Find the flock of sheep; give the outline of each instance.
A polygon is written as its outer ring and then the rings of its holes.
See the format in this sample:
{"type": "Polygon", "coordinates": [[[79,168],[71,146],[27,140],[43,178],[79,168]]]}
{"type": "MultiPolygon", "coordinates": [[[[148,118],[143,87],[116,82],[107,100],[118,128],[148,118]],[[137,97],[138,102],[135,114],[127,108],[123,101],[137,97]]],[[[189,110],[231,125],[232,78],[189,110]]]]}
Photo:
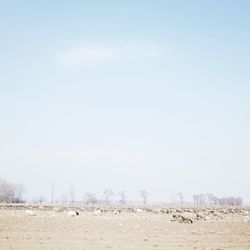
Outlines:
{"type": "MultiPolygon", "coordinates": [[[[80,215],[80,211],[70,210],[66,212],[69,217],[76,217],[80,215]]],[[[36,216],[36,212],[34,210],[28,209],[26,210],[25,211],[25,215],[28,216],[36,216]]],[[[93,211],[93,214],[97,216],[98,215],[102,215],[106,212],[105,211],[101,209],[98,209],[93,211]]],[[[121,213],[121,210],[113,209],[112,211],[113,215],[117,215],[121,213]]],[[[143,212],[143,210],[139,208],[134,212],[139,213],[143,212]]]]}
{"type": "MultiPolygon", "coordinates": [[[[161,214],[170,219],[170,221],[176,221],[182,223],[193,223],[197,221],[203,221],[222,220],[226,218],[233,218],[237,220],[242,220],[245,222],[250,222],[249,212],[250,214],[250,208],[238,207],[233,208],[227,207],[201,208],[203,207],[191,208],[186,208],[182,207],[176,208],[155,208],[145,207],[141,208],[129,207],[114,208],[110,207],[100,208],[81,208],[69,210],[69,208],[65,207],[58,208],[57,206],[52,209],[57,212],[61,212],[70,217],[76,217],[80,215],[80,213],[91,212],[92,215],[99,216],[107,214],[119,215],[121,213],[126,213],[138,215],[141,214],[161,214]]],[[[25,216],[37,216],[36,211],[40,211],[33,209],[25,209],[25,216]]]]}
{"type": "MultiPolygon", "coordinates": [[[[69,210],[68,212],[67,210],[67,215],[70,217],[76,217],[80,215],[80,212],[79,211],[69,210]]],[[[34,210],[27,209],[26,211],[25,209],[25,215],[28,216],[35,216],[36,214],[34,210]]],[[[94,215],[102,215],[103,213],[104,212],[100,209],[98,209],[94,211],[94,215]]],[[[122,211],[118,210],[114,210],[113,213],[115,215],[119,214],[122,211]]]]}

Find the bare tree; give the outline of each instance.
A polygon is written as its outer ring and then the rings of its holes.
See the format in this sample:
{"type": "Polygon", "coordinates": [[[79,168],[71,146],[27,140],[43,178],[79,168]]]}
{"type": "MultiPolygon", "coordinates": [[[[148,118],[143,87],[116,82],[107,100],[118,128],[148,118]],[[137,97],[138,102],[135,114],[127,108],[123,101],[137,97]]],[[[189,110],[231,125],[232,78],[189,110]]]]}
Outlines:
{"type": "Polygon", "coordinates": [[[219,205],[228,205],[228,201],[226,197],[222,197],[221,199],[220,197],[218,201],[219,205]]]}
{"type": "Polygon", "coordinates": [[[123,205],[127,204],[126,203],[126,196],[124,191],[123,190],[121,191],[117,194],[121,197],[120,198],[119,202],[123,205]]]}
{"type": "Polygon", "coordinates": [[[146,190],[142,190],[140,193],[140,197],[142,198],[143,205],[146,205],[147,201],[148,193],[146,190]]]}
{"type": "Polygon", "coordinates": [[[13,203],[19,203],[24,202],[23,197],[22,197],[24,193],[24,188],[22,185],[18,184],[10,183],[4,180],[0,180],[0,202],[13,203]]]}
{"type": "Polygon", "coordinates": [[[75,194],[75,190],[73,186],[71,186],[69,190],[69,192],[70,202],[73,203],[75,202],[76,195],[75,194]]]}
{"type": "Polygon", "coordinates": [[[23,185],[19,184],[15,184],[15,202],[17,203],[21,203],[25,200],[23,200],[23,196],[25,192],[25,187],[24,189],[23,185]]]}
{"type": "Polygon", "coordinates": [[[108,205],[109,204],[111,203],[111,197],[114,196],[114,192],[110,189],[106,189],[105,191],[104,189],[104,193],[105,201],[108,205]]]}
{"type": "Polygon", "coordinates": [[[194,194],[193,197],[193,204],[196,205],[198,204],[198,198],[196,194],[194,194]]]}
{"type": "Polygon", "coordinates": [[[177,192],[177,196],[179,199],[179,204],[182,205],[183,205],[184,201],[184,197],[182,193],[180,191],[178,194],[177,192]]]}
{"type": "Polygon", "coordinates": [[[12,195],[13,191],[11,189],[11,184],[4,180],[0,180],[0,202],[12,203],[11,202],[11,201],[13,194],[12,195]]]}
{"type": "Polygon", "coordinates": [[[97,199],[95,194],[89,192],[88,191],[85,195],[86,204],[89,205],[87,204],[92,204],[92,205],[97,203],[97,199]]]}
{"type": "Polygon", "coordinates": [[[209,206],[210,205],[217,205],[217,198],[214,194],[210,193],[209,193],[205,196],[207,196],[209,206]]]}
{"type": "Polygon", "coordinates": [[[202,194],[200,194],[196,196],[197,200],[197,205],[205,205],[206,197],[205,195],[201,193],[202,194]]]}

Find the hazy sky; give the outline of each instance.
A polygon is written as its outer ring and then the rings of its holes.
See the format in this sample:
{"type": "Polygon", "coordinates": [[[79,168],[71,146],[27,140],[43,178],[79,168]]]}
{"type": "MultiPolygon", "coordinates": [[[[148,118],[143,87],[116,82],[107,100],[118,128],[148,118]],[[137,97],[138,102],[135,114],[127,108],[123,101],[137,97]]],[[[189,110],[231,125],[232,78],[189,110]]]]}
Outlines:
{"type": "Polygon", "coordinates": [[[0,1],[0,178],[24,184],[26,188],[26,197],[31,198],[41,195],[49,196],[52,181],[55,187],[55,196],[60,199],[62,194],[67,194],[70,186],[74,187],[79,200],[87,190],[102,196],[104,188],[111,188],[116,191],[126,190],[129,199],[137,199],[141,189],[148,189],[150,201],[169,201],[171,194],[181,191],[188,200],[193,193],[212,192],[219,196],[228,195],[241,196],[250,203],[250,4],[249,0],[169,1],[108,1],[66,1],[60,0],[48,1],[0,1]]]}

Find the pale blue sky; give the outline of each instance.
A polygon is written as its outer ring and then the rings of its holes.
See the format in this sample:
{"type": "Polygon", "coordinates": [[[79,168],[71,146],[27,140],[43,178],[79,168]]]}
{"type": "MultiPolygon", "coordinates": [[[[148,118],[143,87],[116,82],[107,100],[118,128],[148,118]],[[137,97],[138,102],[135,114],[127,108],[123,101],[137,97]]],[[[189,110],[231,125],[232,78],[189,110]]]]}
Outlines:
{"type": "Polygon", "coordinates": [[[125,189],[130,199],[136,199],[141,189],[148,189],[151,201],[168,201],[173,193],[182,191],[188,200],[196,192],[214,192],[217,196],[230,195],[241,196],[249,203],[250,152],[250,1],[173,1],[23,1],[0,1],[0,168],[1,178],[22,183],[26,186],[28,198],[42,195],[49,196],[51,181],[55,183],[56,196],[60,198],[73,184],[79,199],[88,191],[95,192],[100,198],[104,189],[109,187],[117,191],[125,189]]]}

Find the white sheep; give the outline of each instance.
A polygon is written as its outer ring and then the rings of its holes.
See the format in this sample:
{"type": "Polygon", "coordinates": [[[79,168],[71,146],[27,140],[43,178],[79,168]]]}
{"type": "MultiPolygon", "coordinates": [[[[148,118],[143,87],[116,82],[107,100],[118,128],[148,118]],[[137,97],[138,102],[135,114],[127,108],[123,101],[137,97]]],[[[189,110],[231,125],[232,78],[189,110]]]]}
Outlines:
{"type": "Polygon", "coordinates": [[[102,215],[103,214],[101,209],[96,210],[94,211],[94,215],[102,215]]]}
{"type": "Polygon", "coordinates": [[[79,212],[77,211],[68,211],[68,216],[73,217],[79,216],[79,212]]]}
{"type": "Polygon", "coordinates": [[[121,213],[121,211],[119,210],[114,209],[113,212],[114,215],[117,215],[121,213]]]}
{"type": "Polygon", "coordinates": [[[28,216],[35,216],[36,215],[34,211],[30,210],[25,210],[25,214],[28,216]]]}

